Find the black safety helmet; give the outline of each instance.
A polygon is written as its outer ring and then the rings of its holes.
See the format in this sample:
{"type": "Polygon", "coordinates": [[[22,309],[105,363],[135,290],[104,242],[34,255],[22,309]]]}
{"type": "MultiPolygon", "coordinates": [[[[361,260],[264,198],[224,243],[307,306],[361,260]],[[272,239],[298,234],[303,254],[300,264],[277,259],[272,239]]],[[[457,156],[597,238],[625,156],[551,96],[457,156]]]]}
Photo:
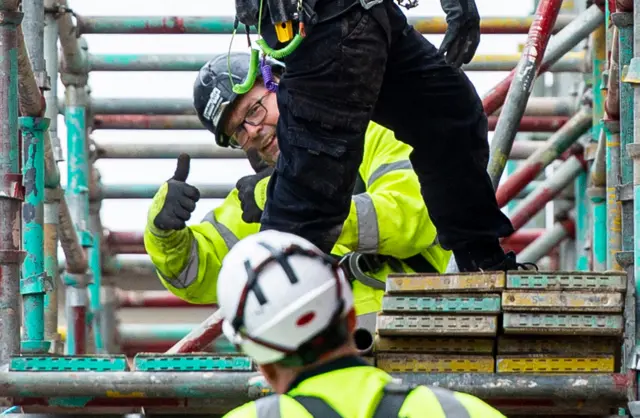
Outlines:
{"type": "MultiPolygon", "coordinates": [[[[199,119],[204,126],[215,135],[216,143],[222,147],[235,147],[230,142],[230,138],[224,134],[223,129],[224,122],[239,95],[233,92],[230,77],[234,84],[241,84],[248,75],[251,54],[242,52],[231,52],[217,55],[203,66],[200,70],[194,84],[194,106],[199,119]]],[[[271,67],[274,75],[281,75],[284,70],[284,64],[267,57],[267,62],[271,67]]],[[[259,73],[259,77],[255,82],[260,82],[261,78],[259,73]]]]}

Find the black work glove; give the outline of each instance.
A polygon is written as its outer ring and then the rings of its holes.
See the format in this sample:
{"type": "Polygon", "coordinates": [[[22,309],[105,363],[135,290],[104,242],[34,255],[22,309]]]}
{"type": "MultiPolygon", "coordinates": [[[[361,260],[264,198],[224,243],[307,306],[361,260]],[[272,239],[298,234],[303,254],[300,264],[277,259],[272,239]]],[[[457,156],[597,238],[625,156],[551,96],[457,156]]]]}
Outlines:
{"type": "Polygon", "coordinates": [[[167,181],[160,189],[154,198],[154,206],[161,208],[153,220],[153,226],[161,231],[180,230],[186,227],[186,223],[190,218],[196,204],[200,197],[200,193],[197,188],[186,183],[190,168],[190,155],[182,153],[178,158],[176,169],[172,178],[167,181]]]}
{"type": "Polygon", "coordinates": [[[445,55],[445,59],[447,63],[457,68],[461,67],[462,64],[468,64],[472,59],[476,51],[480,41],[480,18],[474,0],[440,0],[443,11],[446,13],[447,29],[439,51],[445,55]]]}
{"type": "Polygon", "coordinates": [[[247,223],[259,223],[261,219],[262,214],[266,200],[266,190],[269,179],[275,168],[269,167],[256,174],[245,176],[238,180],[236,187],[238,190],[238,195],[243,213],[242,214],[242,220],[247,223]]]}

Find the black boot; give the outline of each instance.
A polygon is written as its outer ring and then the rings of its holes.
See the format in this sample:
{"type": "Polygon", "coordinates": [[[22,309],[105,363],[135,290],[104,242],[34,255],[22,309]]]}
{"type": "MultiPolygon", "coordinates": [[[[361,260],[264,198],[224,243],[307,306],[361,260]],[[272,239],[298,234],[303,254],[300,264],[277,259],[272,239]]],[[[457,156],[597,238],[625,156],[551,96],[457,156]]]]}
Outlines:
{"type": "Polygon", "coordinates": [[[495,271],[524,270],[538,269],[537,265],[533,263],[518,263],[516,260],[516,254],[512,251],[505,254],[502,248],[498,243],[486,242],[465,248],[464,250],[453,250],[459,272],[495,271]]]}

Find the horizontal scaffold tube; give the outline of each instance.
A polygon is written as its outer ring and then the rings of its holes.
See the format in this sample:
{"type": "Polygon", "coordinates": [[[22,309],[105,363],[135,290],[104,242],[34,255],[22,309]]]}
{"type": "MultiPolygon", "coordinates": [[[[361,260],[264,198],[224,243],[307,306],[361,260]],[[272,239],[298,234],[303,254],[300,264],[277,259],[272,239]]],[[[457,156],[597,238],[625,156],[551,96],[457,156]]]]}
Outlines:
{"type": "MultiPolygon", "coordinates": [[[[100,98],[93,97],[90,104],[92,113],[96,115],[113,115],[117,116],[126,115],[168,115],[172,116],[187,115],[195,115],[195,109],[193,105],[193,99],[189,98],[100,98]]],[[[576,105],[576,100],[569,97],[532,97],[527,104],[524,115],[529,116],[570,116],[575,113],[576,105]]],[[[59,99],[58,105],[60,113],[63,114],[65,105],[63,99],[59,99]]],[[[100,123],[94,123],[94,129],[101,129],[100,123]]]]}
{"type": "MultiPolygon", "coordinates": [[[[103,184],[100,197],[103,199],[149,199],[155,195],[161,184],[103,184]]],[[[225,199],[236,184],[211,184],[192,184],[199,189],[201,198],[225,199]]]]}
{"type": "MultiPolygon", "coordinates": [[[[221,409],[230,409],[241,403],[251,400],[263,395],[268,386],[259,373],[243,372],[116,372],[94,373],[26,372],[0,372],[0,397],[52,397],[159,398],[185,397],[190,398],[214,398],[221,409]]],[[[630,375],[601,373],[597,374],[541,375],[506,373],[485,374],[481,373],[392,373],[393,377],[399,378],[406,384],[412,385],[417,384],[434,385],[467,393],[484,399],[509,398],[517,399],[528,398],[544,398],[550,400],[585,399],[596,398],[604,402],[618,401],[624,403],[627,398],[627,392],[633,387],[633,379],[630,375]]]]}
{"type": "Polygon", "coordinates": [[[195,307],[193,308],[204,307],[210,308],[218,306],[215,304],[193,304],[186,301],[165,290],[154,290],[138,291],[118,289],[116,293],[119,307],[124,308],[176,308],[195,307]]]}
{"type": "MultiPolygon", "coordinates": [[[[208,16],[204,17],[188,16],[77,16],[78,34],[232,34],[234,26],[234,16],[208,16]]],[[[533,17],[514,17],[510,16],[500,17],[483,17],[480,24],[482,34],[526,34],[533,21],[533,17]]],[[[444,17],[428,16],[409,16],[408,21],[419,32],[425,34],[444,34],[447,27],[444,17]]],[[[554,33],[568,25],[575,16],[571,15],[559,16],[554,29],[554,33]]]]}
{"type": "MultiPolygon", "coordinates": [[[[198,71],[212,56],[200,54],[105,54],[103,55],[89,55],[89,71],[198,71]]],[[[480,54],[473,57],[471,63],[463,65],[463,71],[511,71],[517,64],[521,54],[494,54],[484,55],[480,54]]],[[[586,72],[585,56],[584,52],[570,52],[550,68],[550,72],[586,72]]]]}
{"type": "MultiPolygon", "coordinates": [[[[163,144],[135,143],[123,143],[119,144],[109,143],[104,144],[96,142],[96,157],[100,159],[174,159],[178,157],[180,153],[188,153],[192,159],[241,159],[246,158],[246,154],[242,150],[219,147],[212,143],[187,143],[163,144]]],[[[545,147],[545,142],[541,141],[525,140],[520,140],[515,142],[511,152],[510,159],[519,160],[525,159],[541,148],[545,147]]]]}
{"type": "MultiPolygon", "coordinates": [[[[203,130],[204,128],[201,123],[195,115],[186,114],[182,115],[172,114],[96,114],[94,118],[93,125],[94,130],[102,129],[109,130],[134,130],[138,129],[163,130],[203,130]]],[[[569,120],[569,116],[524,116],[520,122],[518,129],[522,132],[555,132],[569,120]]],[[[488,125],[489,131],[494,131],[497,121],[497,116],[491,115],[488,119],[488,125]]],[[[179,104],[169,104],[164,108],[157,107],[152,110],[146,109],[151,112],[162,111],[168,111],[169,107],[177,108],[179,104]]],[[[185,112],[194,112],[192,111],[185,108],[185,112]]],[[[141,111],[145,109],[135,109],[141,111]]]]}
{"type": "MultiPolygon", "coordinates": [[[[96,143],[96,157],[100,159],[137,159],[141,158],[152,159],[174,159],[178,157],[180,153],[187,153],[193,159],[242,159],[247,157],[243,150],[220,147],[212,143],[186,143],[178,142],[170,144],[128,143],[117,144],[109,143],[102,144],[96,143]]],[[[520,152],[525,153],[536,146],[528,144],[521,147],[520,152]]]]}

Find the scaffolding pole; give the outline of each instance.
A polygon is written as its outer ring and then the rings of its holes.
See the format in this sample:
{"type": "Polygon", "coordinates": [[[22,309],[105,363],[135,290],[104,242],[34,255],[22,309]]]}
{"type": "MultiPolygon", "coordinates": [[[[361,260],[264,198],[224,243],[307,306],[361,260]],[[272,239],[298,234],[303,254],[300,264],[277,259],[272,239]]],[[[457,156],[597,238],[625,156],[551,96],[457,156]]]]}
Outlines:
{"type": "MultiPolygon", "coordinates": [[[[515,172],[505,180],[503,184],[497,189],[496,196],[499,206],[503,207],[512,199],[529,183],[541,174],[545,168],[571,147],[589,128],[592,122],[590,109],[586,108],[582,108],[565,125],[556,132],[544,143],[542,147],[525,160],[515,172]]],[[[514,143],[514,147],[517,146],[518,141],[514,143]]]]}
{"type": "MultiPolygon", "coordinates": [[[[109,54],[95,55],[89,54],[89,71],[173,71],[182,72],[199,71],[204,64],[211,59],[211,55],[201,54],[109,54]]],[[[511,71],[517,64],[521,54],[499,54],[483,55],[479,54],[474,56],[471,62],[462,66],[464,71],[511,71]]],[[[550,72],[586,72],[587,66],[585,52],[570,52],[550,68],[550,72]]]]}
{"type": "Polygon", "coordinates": [[[563,0],[540,0],[535,13],[535,20],[532,24],[528,34],[527,41],[518,64],[513,72],[514,76],[505,99],[504,106],[496,125],[494,137],[491,142],[491,147],[488,171],[495,189],[497,189],[515,138],[520,120],[524,115],[527,102],[539,72],[545,50],[551,36],[551,32],[559,13],[563,0]]]}
{"type": "MultiPolygon", "coordinates": [[[[604,13],[598,6],[594,4],[575,18],[555,36],[550,40],[542,61],[539,73],[544,73],[556,62],[588,36],[593,31],[597,28],[604,18],[604,13]]],[[[510,86],[516,75],[515,68],[510,74],[487,93],[483,99],[483,105],[486,113],[490,115],[494,113],[503,103],[509,90],[510,86]]],[[[556,22],[564,18],[568,15],[560,15],[556,22]]]]}
{"type": "MultiPolygon", "coordinates": [[[[86,34],[221,34],[232,35],[234,26],[234,16],[209,16],[203,17],[185,16],[79,16],[77,18],[79,35],[86,34]]],[[[533,22],[533,17],[515,17],[509,16],[501,17],[483,16],[480,24],[481,34],[526,34],[533,22]]],[[[423,34],[444,34],[447,27],[446,18],[431,16],[409,16],[408,21],[417,31],[423,34]]],[[[554,33],[569,25],[575,16],[567,15],[557,20],[553,29],[554,33]]],[[[256,31],[252,28],[252,34],[256,31]]]]}
{"type": "Polygon", "coordinates": [[[585,162],[573,155],[566,161],[562,163],[554,173],[550,176],[533,192],[524,199],[514,208],[511,220],[514,229],[517,230],[521,228],[549,202],[555,197],[577,177],[581,173],[585,171],[585,162]]]}
{"type": "Polygon", "coordinates": [[[0,62],[0,148],[0,176],[2,180],[0,196],[0,366],[8,362],[11,356],[19,354],[20,348],[20,318],[19,314],[20,270],[23,254],[20,250],[20,237],[18,231],[21,220],[20,210],[23,199],[22,178],[20,171],[20,151],[18,137],[18,55],[17,26],[21,22],[23,14],[17,11],[18,0],[5,0],[0,2],[0,54],[3,58],[0,62]]]}
{"type": "Polygon", "coordinates": [[[567,219],[562,221],[557,222],[541,236],[529,245],[518,254],[518,258],[519,262],[524,263],[529,262],[536,263],[542,258],[547,255],[566,238],[571,238],[575,232],[575,225],[572,219],[567,219]]]}
{"type": "MultiPolygon", "coordinates": [[[[163,124],[161,129],[172,122],[187,126],[191,121],[202,129],[201,123],[195,118],[185,119],[187,115],[196,116],[192,98],[103,98],[91,98],[89,105],[94,115],[104,118],[106,114],[113,117],[106,120],[112,124],[116,124],[120,119],[122,124],[127,121],[132,124],[147,125],[153,122],[163,124]],[[143,116],[166,116],[166,118],[157,118],[147,119],[143,116]]],[[[564,116],[572,116],[577,109],[577,101],[571,97],[534,97],[526,106],[523,116],[543,117],[564,116]]],[[[104,129],[105,122],[99,120],[93,124],[94,129],[104,129]]],[[[58,99],[58,106],[61,113],[64,113],[65,104],[63,99],[58,99]]],[[[497,109],[493,116],[499,115],[502,109],[497,109]]]]}

